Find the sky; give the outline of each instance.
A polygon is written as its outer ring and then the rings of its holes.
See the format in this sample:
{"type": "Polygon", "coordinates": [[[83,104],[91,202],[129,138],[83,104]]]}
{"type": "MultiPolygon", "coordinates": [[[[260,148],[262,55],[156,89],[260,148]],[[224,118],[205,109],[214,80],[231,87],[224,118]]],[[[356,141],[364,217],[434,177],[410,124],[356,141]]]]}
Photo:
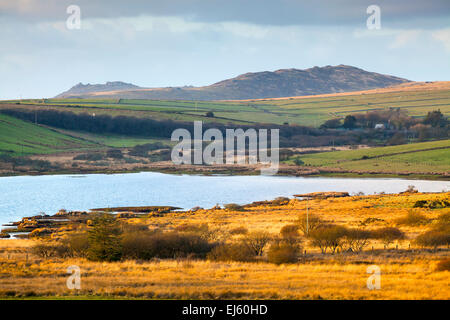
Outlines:
{"type": "Polygon", "coordinates": [[[193,85],[201,87],[248,72],[269,71],[291,68],[304,69],[317,66],[347,64],[370,71],[398,76],[416,81],[450,81],[450,0],[304,0],[281,0],[275,1],[253,0],[149,0],[107,1],[85,0],[0,0],[0,99],[41,98],[53,97],[78,83],[104,83],[108,81],[123,81],[146,87],[159,87],[193,85]],[[72,4],[79,8],[80,25],[77,29],[76,11],[68,10],[72,4]],[[375,4],[379,9],[379,19],[373,20],[375,12],[367,8],[375,4]],[[372,28],[379,22],[379,28],[372,28]]]}

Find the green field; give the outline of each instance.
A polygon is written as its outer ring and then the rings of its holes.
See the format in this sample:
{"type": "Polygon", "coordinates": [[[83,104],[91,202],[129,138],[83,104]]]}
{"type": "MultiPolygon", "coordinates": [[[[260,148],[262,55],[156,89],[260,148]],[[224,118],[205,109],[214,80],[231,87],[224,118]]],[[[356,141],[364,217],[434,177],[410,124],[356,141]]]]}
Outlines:
{"type": "Polygon", "coordinates": [[[59,132],[78,138],[103,147],[120,148],[128,148],[133,147],[137,145],[159,142],[168,145],[175,144],[173,141],[172,143],[168,137],[167,139],[161,138],[152,138],[134,137],[132,136],[97,134],[83,132],[69,131],[58,129],[54,129],[59,132]]]}
{"type": "Polygon", "coordinates": [[[450,168],[450,140],[443,140],[441,141],[436,141],[385,147],[344,151],[326,152],[299,156],[289,159],[287,163],[293,163],[295,158],[302,160],[305,165],[324,168],[338,168],[351,171],[390,172],[438,172],[440,173],[449,172],[450,168]]]}
{"type": "Polygon", "coordinates": [[[263,100],[223,102],[219,101],[171,101],[124,99],[44,99],[13,101],[4,101],[0,108],[23,107],[32,106],[76,112],[83,112],[99,114],[124,115],[157,119],[169,119],[183,121],[201,120],[211,122],[244,124],[261,123],[281,124],[285,123],[312,126],[318,127],[327,120],[337,117],[344,117],[345,115],[392,108],[399,108],[408,111],[409,115],[416,117],[423,117],[430,111],[440,109],[445,116],[450,116],[450,89],[431,90],[419,89],[412,91],[403,91],[379,93],[360,93],[352,95],[303,98],[291,98],[276,100],[263,100]],[[206,117],[208,111],[215,113],[213,118],[206,117]]]}
{"type": "Polygon", "coordinates": [[[67,135],[65,135],[50,129],[1,114],[0,115],[0,154],[5,153],[15,156],[37,154],[46,154],[64,151],[81,150],[94,147],[92,143],[67,135]]]}

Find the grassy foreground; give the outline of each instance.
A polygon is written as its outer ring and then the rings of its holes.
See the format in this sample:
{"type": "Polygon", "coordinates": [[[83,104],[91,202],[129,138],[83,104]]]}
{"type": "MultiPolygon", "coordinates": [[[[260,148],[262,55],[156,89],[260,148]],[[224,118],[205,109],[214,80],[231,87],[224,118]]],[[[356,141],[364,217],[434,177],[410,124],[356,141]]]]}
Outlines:
{"type": "MultiPolygon", "coordinates": [[[[450,299],[450,271],[440,271],[435,267],[442,259],[449,258],[450,252],[446,246],[435,249],[425,249],[416,245],[414,239],[420,234],[432,228],[438,217],[450,213],[450,208],[413,207],[419,201],[449,201],[450,193],[423,194],[406,193],[394,195],[355,196],[339,198],[313,199],[308,201],[309,213],[317,216],[325,222],[350,228],[361,228],[369,230],[385,227],[397,227],[405,233],[406,239],[391,242],[386,249],[381,241],[374,240],[361,252],[350,252],[322,253],[308,238],[302,238],[302,253],[296,262],[277,264],[267,262],[267,245],[262,256],[252,262],[222,261],[184,257],[177,259],[125,259],[115,262],[100,262],[90,261],[85,258],[43,258],[35,255],[31,249],[39,241],[51,241],[70,233],[70,228],[62,227],[46,239],[0,240],[0,296],[6,298],[104,298],[187,299],[450,299]],[[71,264],[81,268],[81,290],[70,290],[66,287],[67,269],[71,264]],[[369,265],[378,265],[381,270],[381,290],[369,290],[366,286],[368,275],[366,271],[369,265]],[[400,219],[412,213],[426,217],[419,222],[400,219]]],[[[274,236],[279,235],[282,227],[294,223],[306,208],[306,200],[291,200],[284,204],[260,203],[242,208],[232,207],[228,210],[218,208],[135,216],[122,215],[121,222],[131,225],[144,225],[149,229],[160,228],[164,233],[207,224],[217,237],[228,243],[235,243],[246,235],[235,230],[248,228],[248,232],[266,232],[274,236]]]]}

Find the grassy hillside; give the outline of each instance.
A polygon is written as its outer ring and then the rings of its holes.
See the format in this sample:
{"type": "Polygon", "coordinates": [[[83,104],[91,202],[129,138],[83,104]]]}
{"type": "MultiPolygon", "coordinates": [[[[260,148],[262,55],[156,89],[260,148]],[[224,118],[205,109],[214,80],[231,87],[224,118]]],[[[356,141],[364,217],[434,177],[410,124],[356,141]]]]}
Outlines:
{"type": "Polygon", "coordinates": [[[13,155],[47,154],[61,151],[74,150],[78,150],[93,147],[93,144],[71,136],[62,134],[46,128],[8,116],[0,114],[0,154],[5,153],[13,155]]]}
{"type": "MultiPolygon", "coordinates": [[[[450,169],[450,140],[444,140],[442,141],[436,141],[394,146],[355,150],[330,152],[311,154],[296,157],[304,162],[305,165],[326,168],[337,168],[347,170],[352,170],[378,172],[382,173],[395,171],[400,173],[409,172],[448,172],[450,169]]],[[[288,162],[293,162],[295,158],[291,158],[288,162]]]]}
{"type": "Polygon", "coordinates": [[[281,124],[285,123],[312,126],[320,126],[324,121],[337,117],[343,117],[348,114],[361,113],[372,110],[381,110],[389,108],[398,108],[408,110],[409,114],[416,117],[422,117],[430,111],[440,109],[445,115],[450,116],[450,82],[415,85],[414,90],[407,86],[396,89],[382,89],[342,94],[291,98],[239,101],[169,101],[125,99],[58,99],[22,100],[18,106],[16,101],[6,101],[0,104],[0,108],[20,107],[53,109],[100,114],[120,115],[189,121],[198,120],[223,123],[232,122],[238,124],[261,123],[268,123],[281,124]],[[214,112],[214,117],[205,117],[208,111],[214,112]]]}

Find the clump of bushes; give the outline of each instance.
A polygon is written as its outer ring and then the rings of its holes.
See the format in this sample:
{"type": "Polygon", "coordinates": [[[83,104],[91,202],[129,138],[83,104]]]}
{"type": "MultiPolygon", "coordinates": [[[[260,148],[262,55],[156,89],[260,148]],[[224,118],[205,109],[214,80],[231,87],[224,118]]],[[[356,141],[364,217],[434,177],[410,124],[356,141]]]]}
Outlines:
{"type": "Polygon", "coordinates": [[[214,247],[211,251],[207,256],[208,259],[218,261],[235,261],[248,262],[253,261],[255,257],[254,252],[248,246],[243,243],[237,243],[233,244],[224,244],[214,247]]]}
{"type": "Polygon", "coordinates": [[[34,245],[31,249],[32,253],[42,258],[46,259],[54,257],[66,257],[67,255],[67,247],[59,244],[57,243],[39,243],[34,245]]]}
{"type": "Polygon", "coordinates": [[[10,163],[15,171],[17,167],[26,166],[30,166],[33,170],[42,171],[57,167],[56,165],[52,165],[50,161],[44,160],[38,160],[40,159],[35,160],[27,157],[13,157],[6,154],[1,154],[0,157],[0,162],[10,163]]]}
{"type": "Polygon", "coordinates": [[[225,204],[224,207],[226,210],[233,211],[243,211],[245,210],[243,206],[233,203],[229,203],[231,204],[225,204]]]}
{"type": "Polygon", "coordinates": [[[405,239],[405,234],[400,229],[393,227],[385,227],[372,231],[372,233],[373,237],[382,241],[385,246],[387,247],[396,240],[401,240],[405,239]]]}
{"type": "Polygon", "coordinates": [[[289,198],[285,197],[277,197],[277,198],[271,201],[272,205],[277,205],[282,206],[280,205],[285,205],[289,204],[290,200],[289,198]]]}
{"type": "Polygon", "coordinates": [[[416,212],[410,211],[403,217],[396,220],[397,223],[400,224],[410,226],[419,226],[428,224],[430,221],[426,216],[420,213],[416,212]]]}
{"type": "Polygon", "coordinates": [[[119,149],[108,149],[106,153],[106,157],[114,159],[123,159],[124,157],[122,151],[119,149]]]}
{"type": "Polygon", "coordinates": [[[162,143],[158,142],[153,142],[155,143],[149,143],[135,146],[129,150],[129,155],[134,156],[143,157],[147,157],[149,156],[148,152],[151,151],[170,148],[168,146],[162,143]]]}
{"type": "Polygon", "coordinates": [[[427,208],[431,209],[446,208],[450,207],[450,201],[449,201],[442,199],[441,200],[437,199],[438,200],[419,200],[414,203],[413,208],[427,208]]]}
{"type": "Polygon", "coordinates": [[[209,228],[208,224],[204,223],[202,224],[186,224],[180,225],[175,228],[175,231],[185,234],[192,234],[197,235],[206,240],[216,240],[220,237],[220,233],[219,230],[209,228]]]}
{"type": "Polygon", "coordinates": [[[92,161],[96,161],[103,160],[105,157],[106,156],[102,153],[87,153],[83,154],[80,154],[74,157],[73,156],[73,160],[77,160],[92,161]]]}
{"type": "Polygon", "coordinates": [[[281,228],[280,233],[281,237],[285,239],[294,238],[298,238],[299,236],[299,226],[296,224],[288,224],[290,225],[286,225],[281,228]]]}
{"type": "Polygon", "coordinates": [[[89,246],[89,241],[87,236],[86,233],[74,233],[69,235],[67,235],[69,236],[62,240],[62,244],[67,247],[67,254],[71,257],[86,257],[88,252],[89,246]]]}
{"type": "Polygon", "coordinates": [[[438,263],[436,267],[436,271],[450,271],[450,258],[445,258],[447,259],[444,259],[439,262],[438,263]]]}
{"type": "Polygon", "coordinates": [[[214,245],[198,235],[192,234],[181,234],[177,232],[169,232],[165,233],[161,232],[157,232],[153,234],[140,232],[142,233],[128,233],[123,237],[122,246],[122,255],[124,259],[137,259],[148,260],[156,257],[161,259],[168,258],[193,257],[205,257],[212,249],[214,245]]]}
{"type": "Polygon", "coordinates": [[[370,224],[384,223],[385,221],[384,219],[378,218],[369,217],[362,221],[360,223],[361,226],[366,226],[370,224]]]}
{"type": "Polygon", "coordinates": [[[430,230],[418,236],[415,240],[415,242],[419,245],[423,247],[431,247],[435,250],[437,247],[445,245],[450,245],[450,233],[446,232],[438,231],[434,230],[430,230]]]}
{"type": "Polygon", "coordinates": [[[446,212],[448,213],[443,213],[439,215],[433,226],[433,230],[441,231],[443,232],[450,233],[450,212],[446,212]]]}
{"type": "Polygon", "coordinates": [[[301,247],[295,244],[284,242],[274,242],[270,247],[267,253],[268,262],[276,264],[293,263],[297,262],[301,251],[301,247]]]}
{"type": "Polygon", "coordinates": [[[234,235],[243,235],[248,233],[248,229],[245,227],[242,226],[234,228],[230,230],[229,229],[229,234],[234,235]]]}

